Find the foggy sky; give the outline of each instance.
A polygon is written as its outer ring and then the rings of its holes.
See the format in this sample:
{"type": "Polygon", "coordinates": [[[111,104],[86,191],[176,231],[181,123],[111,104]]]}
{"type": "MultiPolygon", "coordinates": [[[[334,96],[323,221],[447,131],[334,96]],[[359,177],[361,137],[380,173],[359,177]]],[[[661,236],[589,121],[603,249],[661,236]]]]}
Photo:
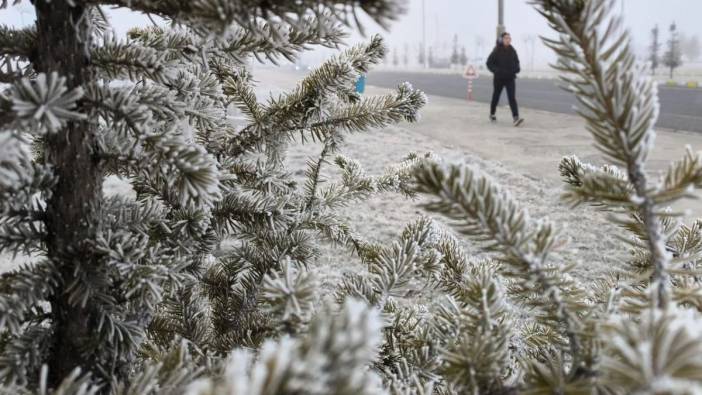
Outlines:
{"type": "MultiPolygon", "coordinates": [[[[459,35],[459,40],[466,48],[470,57],[476,51],[476,37],[482,36],[492,46],[496,37],[497,13],[497,0],[425,0],[427,45],[443,47],[450,44],[455,34],[459,35]]],[[[640,54],[644,54],[649,44],[651,29],[658,23],[661,43],[665,43],[668,37],[668,27],[674,20],[679,31],[689,36],[697,35],[702,39],[702,0],[613,0],[616,4],[615,11],[621,12],[623,3],[624,23],[631,33],[635,50],[640,54]]],[[[523,39],[529,34],[549,36],[553,35],[542,16],[537,13],[527,0],[505,0],[505,23],[507,31],[512,34],[513,42],[524,61],[526,49],[523,39]]],[[[391,48],[397,48],[401,51],[405,44],[421,42],[422,32],[422,0],[408,0],[409,12],[393,25],[390,32],[384,32],[376,26],[367,30],[374,33],[382,33],[386,37],[391,48]]],[[[536,57],[542,59],[542,63],[553,60],[550,50],[540,44],[536,51],[536,57]]],[[[355,35],[353,40],[359,40],[359,36],[355,35]]]]}
{"type": "MultiPolygon", "coordinates": [[[[494,44],[497,18],[497,0],[424,0],[426,5],[426,28],[427,44],[433,46],[437,52],[449,52],[453,35],[458,35],[461,46],[465,46],[469,56],[482,55],[494,44]],[[484,45],[478,52],[477,37],[482,37],[484,45]]],[[[675,21],[680,31],[688,36],[697,35],[702,39],[702,0],[614,0],[619,11],[624,2],[624,22],[632,34],[634,47],[639,54],[644,54],[649,43],[650,31],[655,24],[659,25],[661,32],[661,40],[664,44],[668,36],[667,29],[671,22],[675,21]]],[[[528,35],[552,35],[543,18],[529,5],[527,0],[505,0],[505,25],[513,37],[513,43],[523,60],[528,58],[528,49],[523,40],[528,35]]],[[[367,34],[381,33],[387,40],[389,46],[401,52],[405,44],[411,45],[410,57],[414,60],[414,51],[422,37],[422,0],[407,0],[409,12],[392,24],[390,32],[384,31],[371,22],[367,23],[367,34]]],[[[0,24],[25,25],[33,23],[34,17],[33,8],[27,0],[19,4],[0,11],[0,24]]],[[[108,12],[117,34],[124,34],[129,27],[137,25],[143,26],[150,23],[146,17],[121,9],[108,12]]],[[[537,65],[553,59],[551,53],[539,43],[535,51],[537,65]]],[[[359,34],[353,34],[348,41],[352,43],[363,39],[359,34]]],[[[327,55],[327,51],[318,51],[318,58],[327,55]]]]}

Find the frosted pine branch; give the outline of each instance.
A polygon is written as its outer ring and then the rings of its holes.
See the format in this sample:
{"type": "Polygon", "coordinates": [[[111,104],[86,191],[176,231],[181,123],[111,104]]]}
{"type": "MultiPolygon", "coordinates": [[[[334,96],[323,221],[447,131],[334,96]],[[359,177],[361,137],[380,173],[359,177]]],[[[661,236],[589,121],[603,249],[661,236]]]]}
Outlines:
{"type": "Polygon", "coordinates": [[[604,357],[602,362],[604,383],[623,393],[651,392],[656,393],[680,393],[700,391],[702,387],[699,383],[702,378],[699,373],[702,362],[700,355],[699,317],[692,312],[677,308],[671,308],[667,310],[649,310],[642,312],[640,322],[633,321],[623,316],[616,317],[605,325],[604,357]]]}
{"type": "Polygon", "coordinates": [[[166,124],[176,121],[185,116],[185,103],[177,99],[171,91],[159,85],[150,85],[139,87],[126,87],[122,88],[94,85],[87,89],[86,98],[102,118],[113,124],[124,122],[135,136],[141,136],[160,126],[156,123],[166,124]]]}
{"type": "Polygon", "coordinates": [[[355,131],[366,131],[373,128],[379,128],[391,123],[403,120],[409,122],[417,122],[418,109],[424,106],[426,102],[423,92],[414,89],[408,85],[400,85],[396,94],[390,94],[372,97],[331,112],[326,120],[319,122],[310,123],[308,127],[313,136],[319,139],[323,136],[327,135],[333,130],[339,130],[348,132],[355,131]]]}
{"type": "Polygon", "coordinates": [[[48,75],[42,73],[34,80],[23,79],[12,86],[11,91],[12,110],[16,113],[17,118],[22,121],[27,122],[30,128],[39,130],[33,130],[34,133],[41,134],[47,132],[56,132],[70,121],[86,119],[86,115],[75,111],[78,101],[83,95],[83,89],[79,87],[68,91],[65,77],[59,77],[57,73],[53,72],[48,75]]]}
{"type": "Polygon", "coordinates": [[[588,123],[588,128],[596,142],[596,147],[617,164],[622,164],[636,193],[631,196],[631,202],[639,206],[643,220],[646,226],[648,247],[652,255],[654,270],[653,283],[658,290],[655,296],[660,306],[664,306],[668,299],[669,277],[666,271],[670,256],[665,247],[665,243],[660,224],[656,217],[656,206],[644,169],[645,161],[652,146],[655,134],[653,129],[659,110],[656,86],[643,67],[636,64],[628,33],[621,28],[621,18],[613,15],[613,3],[603,0],[595,0],[586,2],[565,0],[534,0],[537,9],[549,22],[550,26],[561,34],[558,40],[544,39],[545,43],[560,55],[556,69],[570,75],[563,78],[567,90],[575,93],[581,105],[579,112],[588,123]]]}
{"type": "Polygon", "coordinates": [[[586,294],[574,284],[565,266],[559,265],[555,267],[549,265],[547,259],[557,245],[558,241],[550,223],[545,221],[535,222],[530,220],[526,211],[522,209],[503,191],[489,180],[465,167],[453,166],[446,167],[428,160],[416,170],[417,192],[433,196],[437,199],[424,205],[427,210],[443,214],[453,221],[454,227],[464,234],[486,243],[484,247],[487,251],[498,252],[505,265],[501,272],[507,276],[517,279],[522,286],[519,292],[529,293],[534,291],[528,284],[534,284],[544,299],[534,300],[536,304],[547,312],[568,338],[574,373],[581,368],[582,346],[580,336],[582,323],[577,311],[583,306],[586,294]]]}
{"type": "MultiPolygon", "coordinates": [[[[321,121],[339,106],[363,105],[352,82],[381,59],[384,49],[378,37],[341,55],[286,97],[259,105],[243,62],[252,55],[274,59],[291,58],[311,44],[335,46],[344,35],[339,24],[352,21],[364,9],[380,20],[396,16],[398,1],[267,2],[219,0],[58,1],[33,3],[37,12],[37,62],[23,54],[31,43],[6,30],[4,48],[12,54],[1,67],[3,81],[26,77],[0,98],[0,124],[21,134],[31,126],[40,132],[33,142],[36,164],[13,133],[0,164],[3,243],[11,250],[44,254],[56,268],[55,281],[34,276],[28,266],[12,278],[14,287],[0,297],[8,324],[0,337],[0,371],[32,393],[81,385],[87,390],[99,381],[101,390],[115,393],[178,392],[205,366],[212,369],[204,373],[218,381],[220,357],[236,347],[256,348],[284,332],[301,334],[292,349],[307,365],[290,364],[291,392],[382,393],[380,378],[368,369],[376,359],[380,339],[378,323],[365,308],[351,308],[349,317],[329,322],[331,311],[312,316],[319,293],[307,272],[291,270],[312,265],[323,241],[355,250],[367,261],[383,258],[383,250],[401,262],[407,254],[364,242],[335,211],[307,201],[290,172],[278,161],[291,134],[321,121]],[[132,31],[126,41],[114,40],[99,6],[111,4],[163,16],[177,29],[155,28],[132,31]],[[265,162],[247,155],[228,156],[225,144],[239,133],[226,114],[231,102],[248,112],[252,124],[242,153],[254,148],[269,156],[265,162]],[[129,182],[136,196],[108,197],[100,192],[106,174],[113,174],[129,182]],[[33,75],[33,70],[50,67],[69,77],[71,85],[53,75],[33,75]],[[83,377],[72,368],[78,365],[90,370],[83,377]],[[26,58],[27,68],[15,67],[26,58]]],[[[344,126],[331,125],[324,131],[340,141],[340,134],[414,118],[423,96],[414,90],[402,88],[394,99],[341,114],[344,126]]],[[[378,177],[357,176],[347,183],[350,191],[363,183],[370,193],[401,190],[407,183],[411,160],[378,177]]],[[[420,250],[413,259],[417,267],[435,274],[438,255],[420,250]]],[[[392,291],[404,285],[387,266],[380,284],[392,291]]],[[[265,362],[290,356],[275,349],[272,354],[257,353],[265,362]]],[[[346,197],[363,199],[369,195],[351,192],[346,197]]]]}
{"type": "Polygon", "coordinates": [[[43,223],[32,219],[20,218],[16,216],[5,217],[0,215],[0,252],[16,255],[21,253],[28,254],[42,251],[46,233],[46,231],[43,223]]]}
{"type": "Polygon", "coordinates": [[[274,197],[262,196],[257,191],[248,191],[236,190],[224,195],[222,199],[216,202],[212,209],[213,221],[218,231],[223,235],[229,232],[240,231],[244,228],[251,222],[260,222],[275,227],[284,226],[288,220],[290,220],[294,212],[293,208],[286,205],[287,201],[283,200],[282,202],[274,197]]]}
{"type": "Polygon", "coordinates": [[[11,5],[15,5],[19,4],[22,0],[11,0],[13,1],[7,0],[3,0],[1,1],[0,2],[0,9],[1,9],[7,8],[9,2],[11,5]]]}
{"type": "Polygon", "coordinates": [[[298,53],[308,48],[308,45],[321,45],[335,48],[346,34],[329,16],[319,15],[315,17],[306,17],[299,27],[277,22],[259,22],[254,30],[240,27],[231,27],[224,34],[214,37],[201,37],[192,31],[155,27],[132,29],[129,33],[129,37],[143,45],[166,53],[169,59],[179,59],[196,57],[204,53],[215,59],[222,58],[240,66],[244,64],[249,56],[253,56],[260,60],[267,59],[275,62],[281,57],[292,61],[298,53]]]}
{"type": "Polygon", "coordinates": [[[294,61],[298,53],[310,48],[309,45],[321,45],[327,47],[338,47],[341,43],[346,34],[330,14],[319,14],[314,17],[306,17],[301,22],[294,25],[289,25],[272,22],[261,24],[254,29],[247,29],[239,28],[225,35],[226,45],[221,46],[221,51],[227,55],[241,62],[248,56],[253,56],[260,61],[265,59],[276,63],[281,57],[289,61],[294,61]]]}
{"type": "Polygon", "coordinates": [[[222,87],[223,93],[229,100],[233,104],[237,106],[248,118],[248,120],[251,124],[253,129],[264,127],[265,113],[265,108],[259,104],[255,95],[253,88],[245,76],[239,75],[233,75],[231,74],[224,78],[222,87]]]}
{"type": "Polygon", "coordinates": [[[215,31],[224,32],[232,23],[255,31],[259,20],[280,20],[293,26],[302,27],[308,15],[328,15],[347,26],[362,28],[359,12],[365,13],[381,26],[385,26],[405,11],[404,0],[373,0],[369,1],[351,0],[332,0],[316,1],[308,0],[275,4],[260,0],[233,1],[229,0],[209,0],[195,3],[184,0],[169,0],[165,2],[154,0],[140,0],[136,2],[128,0],[91,0],[92,4],[112,5],[131,8],[138,11],[159,15],[165,18],[195,26],[209,28],[215,31]]]}
{"type": "Polygon", "coordinates": [[[9,27],[5,25],[0,25],[0,56],[7,57],[17,57],[25,60],[30,58],[36,50],[36,29],[32,27],[31,28],[15,29],[9,27]]]}
{"type": "MultiPolygon", "coordinates": [[[[31,167],[31,158],[24,142],[17,134],[9,132],[0,133],[0,196],[19,188],[19,186],[32,180],[31,167]]],[[[5,197],[9,199],[10,195],[5,197]]]]}
{"type": "Polygon", "coordinates": [[[272,130],[267,126],[262,126],[257,123],[249,125],[228,142],[228,152],[232,155],[238,155],[252,148],[261,140],[261,136],[275,134],[283,136],[299,132],[304,139],[308,137],[315,141],[324,139],[337,131],[355,132],[379,128],[400,121],[415,122],[418,117],[418,112],[426,103],[425,97],[423,93],[406,85],[401,85],[397,93],[373,97],[345,107],[340,108],[323,117],[315,117],[307,114],[304,118],[290,119],[291,112],[298,113],[296,107],[310,99],[300,96],[300,92],[296,92],[284,100],[288,103],[274,102],[264,116],[272,116],[287,119],[284,127],[272,130]]]}
{"type": "Polygon", "coordinates": [[[307,179],[305,183],[305,210],[310,208],[316,203],[318,186],[325,181],[321,175],[322,164],[328,163],[327,158],[328,155],[335,150],[336,146],[333,136],[329,136],[324,140],[323,147],[316,162],[310,158],[307,163],[307,167],[305,175],[307,179]]]}
{"type": "MultiPolygon", "coordinates": [[[[493,267],[484,264],[473,268],[464,275],[460,289],[452,292],[458,296],[457,300],[449,299],[436,314],[436,322],[434,326],[446,344],[442,349],[442,358],[444,362],[441,371],[450,382],[469,393],[479,393],[495,391],[508,384],[502,380],[510,366],[510,354],[509,350],[511,333],[504,289],[493,267]]],[[[450,283],[446,286],[453,288],[457,283],[450,283]]]]}
{"type": "Polygon", "coordinates": [[[136,152],[146,161],[134,163],[138,168],[151,168],[162,175],[164,180],[170,180],[167,185],[174,186],[179,192],[179,204],[184,205],[198,201],[210,206],[220,196],[219,187],[218,170],[214,158],[198,145],[190,145],[182,135],[174,132],[178,117],[184,116],[186,112],[182,103],[173,98],[168,91],[158,87],[148,87],[142,88],[120,88],[94,87],[88,91],[89,100],[96,106],[104,118],[115,122],[118,127],[121,121],[129,133],[133,148],[123,147],[133,152],[120,152],[123,156],[136,152]],[[177,177],[173,177],[172,170],[177,170],[177,177]],[[135,151],[140,145],[144,151],[135,151]]]}
{"type": "Polygon", "coordinates": [[[363,275],[354,275],[344,279],[337,292],[337,299],[342,300],[347,297],[359,298],[376,307],[393,310],[395,305],[395,301],[404,297],[412,292],[413,285],[419,280],[424,281],[436,277],[441,270],[441,256],[432,248],[435,241],[435,229],[432,222],[424,217],[405,226],[400,238],[387,247],[363,243],[356,251],[361,259],[368,267],[368,273],[363,275]]]}
{"type": "Polygon", "coordinates": [[[279,317],[284,326],[284,331],[288,333],[295,333],[303,329],[301,323],[306,323],[310,318],[315,300],[317,283],[314,274],[303,268],[296,268],[294,264],[288,261],[283,264],[280,274],[274,271],[264,276],[262,284],[262,298],[265,302],[264,311],[279,317]]]}
{"type": "MultiPolygon", "coordinates": [[[[260,114],[278,126],[272,129],[271,124],[263,124],[256,122],[247,126],[226,144],[229,155],[238,156],[273,137],[278,138],[297,132],[303,133],[310,132],[312,138],[322,140],[332,127],[340,127],[346,125],[348,131],[351,127],[351,119],[343,115],[335,122],[333,118],[322,117],[320,107],[323,95],[335,95],[345,102],[358,102],[358,94],[351,89],[358,75],[367,71],[370,66],[380,61],[385,51],[382,40],[379,36],[374,36],[369,44],[358,45],[327,61],[308,75],[292,92],[271,101],[260,114]],[[316,103],[314,111],[300,111],[309,103],[316,103]]],[[[400,89],[395,103],[387,103],[388,109],[380,107],[377,103],[369,104],[381,114],[369,114],[364,117],[361,111],[355,110],[366,127],[381,116],[388,122],[388,118],[397,119],[403,116],[407,119],[413,119],[412,113],[424,104],[421,93],[411,89],[400,89]],[[389,115],[393,106],[404,113],[393,117],[389,115]]],[[[245,105],[246,112],[252,113],[254,107],[250,93],[235,84],[229,92],[235,95],[234,100],[245,105]]],[[[378,121],[373,126],[379,126],[378,121]]]]}
{"type": "MultiPolygon", "coordinates": [[[[57,284],[56,272],[54,266],[46,262],[40,262],[35,264],[23,265],[13,272],[3,273],[0,277],[0,311],[1,315],[0,322],[0,330],[15,334],[20,334],[22,324],[28,316],[33,316],[34,312],[41,309],[41,304],[57,284]]],[[[39,323],[43,321],[45,317],[34,317],[39,323]]]]}
{"type": "Polygon", "coordinates": [[[6,58],[0,62],[0,82],[10,84],[14,83],[23,78],[31,76],[34,74],[32,69],[27,65],[20,60],[15,60],[11,58],[6,58]]]}
{"type": "Polygon", "coordinates": [[[583,163],[576,156],[570,156],[562,159],[559,165],[561,176],[568,185],[567,190],[563,195],[563,200],[574,205],[585,203],[604,209],[631,208],[637,207],[632,203],[632,196],[635,192],[633,186],[628,180],[627,175],[614,166],[605,166],[599,168],[583,163]]]}
{"type": "Polygon", "coordinates": [[[199,37],[194,33],[183,28],[165,28],[157,26],[150,26],[129,29],[127,35],[131,42],[143,47],[160,52],[168,61],[187,60],[191,60],[200,56],[202,50],[209,50],[211,46],[203,39],[199,37]]]}
{"type": "Polygon", "coordinates": [[[317,316],[310,324],[309,333],[297,339],[285,337],[277,341],[270,340],[263,344],[256,359],[249,351],[235,349],[230,356],[221,378],[215,380],[205,379],[195,382],[188,387],[186,393],[193,395],[212,395],[224,392],[260,395],[271,393],[295,392],[379,395],[383,393],[380,378],[367,367],[375,359],[382,339],[380,333],[382,322],[377,311],[368,307],[357,301],[347,301],[337,316],[328,310],[317,316]]]}
{"type": "MultiPolygon", "coordinates": [[[[374,194],[386,192],[399,192],[412,197],[414,193],[412,186],[414,168],[421,162],[415,157],[411,157],[397,166],[386,169],[385,174],[374,176],[367,175],[359,162],[338,154],[333,163],[341,170],[341,181],[329,183],[326,187],[315,189],[315,194],[307,196],[314,197],[315,205],[325,209],[333,209],[345,206],[368,197],[374,194]]],[[[315,176],[312,172],[309,176],[315,176]]]]}
{"type": "Polygon", "coordinates": [[[134,44],[126,42],[119,42],[113,39],[107,38],[103,44],[94,49],[91,54],[91,63],[106,77],[112,79],[124,78],[134,80],[139,80],[145,77],[155,81],[162,82],[166,81],[167,77],[168,62],[166,57],[166,53],[151,48],[138,46],[134,44]]]}
{"type": "MultiPolygon", "coordinates": [[[[631,232],[640,240],[647,240],[648,232],[639,206],[631,203],[631,197],[634,192],[634,187],[629,183],[627,175],[615,166],[605,165],[599,168],[582,162],[575,156],[563,158],[559,165],[560,172],[567,189],[563,196],[566,201],[578,204],[585,202],[599,209],[617,214],[610,217],[614,223],[631,232]]],[[[659,210],[655,213],[665,235],[675,234],[676,222],[676,213],[668,210],[659,210]]],[[[679,199],[679,195],[674,195],[679,199]]]]}
{"type": "Polygon", "coordinates": [[[656,191],[653,198],[657,205],[670,204],[682,198],[696,198],[692,190],[702,188],[702,156],[698,153],[694,153],[690,147],[687,147],[684,157],[680,160],[672,163],[664,176],[660,190],[656,191]]]}

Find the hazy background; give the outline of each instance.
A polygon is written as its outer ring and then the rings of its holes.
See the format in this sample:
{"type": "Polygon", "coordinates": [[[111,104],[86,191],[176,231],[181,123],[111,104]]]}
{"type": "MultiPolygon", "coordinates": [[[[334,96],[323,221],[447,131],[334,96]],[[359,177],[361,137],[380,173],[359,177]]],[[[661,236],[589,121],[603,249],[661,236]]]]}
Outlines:
{"type": "MultiPolygon", "coordinates": [[[[493,47],[496,37],[497,13],[497,0],[424,0],[427,45],[434,47],[439,56],[450,56],[454,35],[458,36],[459,46],[465,46],[469,58],[484,58],[493,47]]],[[[660,32],[661,52],[665,49],[670,23],[675,22],[680,33],[687,37],[697,36],[702,37],[702,0],[611,0],[616,5],[615,10],[623,13],[625,24],[632,34],[633,45],[638,55],[646,57],[653,27],[658,24],[660,32]]],[[[531,44],[524,43],[525,38],[534,36],[534,62],[537,67],[543,67],[554,59],[552,51],[543,46],[537,36],[553,35],[542,16],[536,12],[527,0],[505,0],[505,23],[507,31],[511,33],[513,38],[513,45],[517,49],[524,65],[530,58],[531,44]]],[[[372,26],[367,30],[371,33],[382,33],[387,38],[389,46],[402,54],[405,44],[409,46],[411,61],[416,61],[417,48],[422,39],[422,0],[408,0],[409,11],[394,24],[390,32],[385,32],[376,26],[372,26]]],[[[358,34],[351,40],[359,40],[358,34]]]]}
{"type": "MultiPolygon", "coordinates": [[[[424,0],[427,44],[433,48],[436,57],[448,57],[451,53],[454,37],[458,38],[459,47],[465,47],[471,62],[482,61],[494,44],[497,19],[497,0],[424,0]]],[[[616,5],[616,10],[623,11],[626,26],[631,31],[635,50],[641,56],[646,56],[650,38],[650,31],[657,23],[661,31],[660,39],[663,51],[668,37],[668,27],[673,21],[677,24],[679,32],[686,37],[702,36],[702,0],[612,0],[616,5]]],[[[537,35],[552,35],[543,18],[528,4],[528,0],[505,0],[505,26],[513,37],[513,44],[519,52],[523,65],[530,68],[533,48],[534,67],[542,68],[554,59],[552,53],[542,45],[537,35]],[[526,42],[529,37],[533,45],[526,42]]],[[[388,33],[370,21],[366,20],[367,34],[382,33],[392,51],[397,50],[400,57],[404,54],[406,45],[410,65],[417,63],[418,49],[422,39],[422,0],[408,0],[408,12],[392,25],[388,33]]],[[[19,4],[0,11],[0,24],[25,25],[33,23],[34,17],[33,6],[26,0],[19,4]]],[[[130,26],[150,24],[146,17],[122,9],[109,11],[116,32],[123,35],[130,26]]],[[[322,49],[304,55],[302,62],[316,64],[332,53],[322,49]]],[[[349,39],[349,43],[359,42],[362,38],[359,34],[353,34],[349,39]]]]}

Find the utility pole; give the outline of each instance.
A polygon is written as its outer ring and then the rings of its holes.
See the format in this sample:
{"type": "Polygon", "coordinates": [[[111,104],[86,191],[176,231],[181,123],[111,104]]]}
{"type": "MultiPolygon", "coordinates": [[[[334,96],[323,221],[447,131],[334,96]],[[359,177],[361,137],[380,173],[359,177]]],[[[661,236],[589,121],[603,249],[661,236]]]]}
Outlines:
{"type": "Polygon", "coordinates": [[[497,34],[497,38],[499,39],[502,33],[505,32],[504,18],[504,0],[498,0],[498,17],[497,34]]]}
{"type": "Polygon", "coordinates": [[[422,0],[422,50],[424,54],[424,66],[423,64],[424,69],[428,69],[428,57],[426,43],[426,19],[425,4],[425,0],[422,0]]]}
{"type": "Polygon", "coordinates": [[[525,48],[529,51],[530,61],[530,68],[533,72],[534,68],[534,58],[535,46],[536,38],[534,35],[530,34],[524,37],[525,48]]]}

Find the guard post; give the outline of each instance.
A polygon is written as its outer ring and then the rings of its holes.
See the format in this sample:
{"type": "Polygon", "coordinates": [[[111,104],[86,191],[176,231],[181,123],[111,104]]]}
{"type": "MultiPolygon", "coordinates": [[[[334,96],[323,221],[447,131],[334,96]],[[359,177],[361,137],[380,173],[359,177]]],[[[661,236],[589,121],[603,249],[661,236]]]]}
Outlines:
{"type": "Polygon", "coordinates": [[[478,79],[478,73],[472,65],[468,65],[465,70],[463,76],[468,81],[467,86],[467,100],[472,102],[473,98],[472,91],[473,93],[473,80],[478,79]]]}

